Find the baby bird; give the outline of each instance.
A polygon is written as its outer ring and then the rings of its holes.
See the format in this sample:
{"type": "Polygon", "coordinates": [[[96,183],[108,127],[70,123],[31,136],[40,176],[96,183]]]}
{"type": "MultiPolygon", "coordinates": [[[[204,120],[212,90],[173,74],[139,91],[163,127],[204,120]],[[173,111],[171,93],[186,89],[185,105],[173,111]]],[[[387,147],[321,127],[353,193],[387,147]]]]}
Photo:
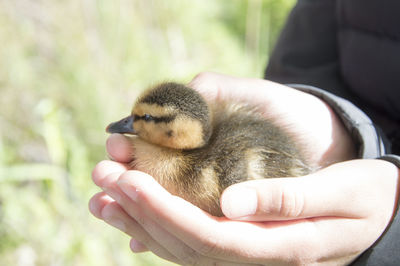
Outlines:
{"type": "Polygon", "coordinates": [[[130,116],[109,125],[106,130],[109,133],[117,133],[134,135],[130,138],[134,150],[131,167],[151,175],[172,194],[179,196],[215,216],[223,216],[220,206],[220,197],[223,190],[229,186],[236,183],[256,179],[306,175],[311,171],[310,167],[306,164],[294,142],[285,132],[259,114],[255,108],[242,103],[219,102],[209,105],[198,92],[179,83],[167,82],[154,87],[146,91],[139,97],[134,105],[130,116]]]}

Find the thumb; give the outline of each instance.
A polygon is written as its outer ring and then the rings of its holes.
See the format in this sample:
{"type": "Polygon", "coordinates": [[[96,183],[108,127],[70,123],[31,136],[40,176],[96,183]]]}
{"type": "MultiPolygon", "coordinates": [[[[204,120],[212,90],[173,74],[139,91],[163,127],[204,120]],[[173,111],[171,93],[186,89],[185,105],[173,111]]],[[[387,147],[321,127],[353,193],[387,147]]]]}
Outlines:
{"type": "MultiPolygon", "coordinates": [[[[231,219],[257,221],[288,220],[313,217],[335,217],[362,218],[368,216],[376,207],[373,199],[381,199],[387,196],[387,192],[396,188],[394,178],[381,178],[382,175],[393,176],[393,173],[384,173],[382,165],[388,163],[376,160],[357,160],[333,165],[310,175],[302,177],[255,180],[232,185],[225,190],[221,197],[221,207],[225,216],[231,219]],[[381,180],[392,180],[385,182],[381,180]]],[[[392,168],[385,168],[392,172],[392,168]]]]}
{"type": "Polygon", "coordinates": [[[296,178],[282,178],[276,179],[255,180],[233,185],[225,190],[221,197],[221,207],[225,216],[231,219],[257,221],[284,220],[297,219],[312,215],[309,208],[306,210],[306,206],[309,207],[306,203],[307,200],[313,202],[310,198],[310,194],[305,192],[306,188],[304,179],[296,178]]]}

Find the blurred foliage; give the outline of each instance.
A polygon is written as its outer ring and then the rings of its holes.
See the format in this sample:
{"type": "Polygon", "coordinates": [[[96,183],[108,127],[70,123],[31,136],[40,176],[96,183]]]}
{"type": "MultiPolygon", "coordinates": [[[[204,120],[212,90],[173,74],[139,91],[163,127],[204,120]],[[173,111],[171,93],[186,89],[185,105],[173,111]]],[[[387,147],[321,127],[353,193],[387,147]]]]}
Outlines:
{"type": "Polygon", "coordinates": [[[168,0],[84,0],[80,1],[20,0],[0,0],[0,256],[0,265],[168,265],[150,253],[135,255],[130,252],[128,245],[129,238],[91,216],[87,208],[88,199],[99,190],[91,181],[91,170],[98,161],[106,158],[104,144],[106,137],[104,129],[108,123],[126,114],[137,94],[148,85],[161,80],[175,80],[187,82],[198,72],[209,70],[236,75],[261,77],[272,46],[294,0],[168,0]]]}

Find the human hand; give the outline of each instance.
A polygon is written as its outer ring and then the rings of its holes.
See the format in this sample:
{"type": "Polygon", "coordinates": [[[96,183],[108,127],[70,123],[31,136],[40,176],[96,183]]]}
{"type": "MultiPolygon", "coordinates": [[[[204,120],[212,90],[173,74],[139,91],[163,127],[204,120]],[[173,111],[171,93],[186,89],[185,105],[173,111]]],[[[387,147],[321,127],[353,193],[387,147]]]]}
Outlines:
{"type": "MultiPolygon", "coordinates": [[[[95,216],[122,230],[132,237],[131,247],[134,252],[150,250],[159,256],[176,263],[205,265],[212,264],[231,265],[282,264],[292,263],[303,264],[343,264],[349,262],[374,242],[382,232],[390,219],[396,197],[396,185],[398,173],[391,164],[379,161],[354,161],[333,166],[309,176],[297,179],[292,178],[260,180],[238,184],[228,188],[222,197],[221,206],[225,215],[231,219],[213,217],[187,202],[171,195],[156,183],[152,177],[138,171],[127,171],[131,151],[128,142],[122,135],[112,135],[107,142],[107,149],[112,158],[121,163],[106,161],[98,164],[93,173],[93,180],[106,191],[94,196],[90,202],[90,209],[95,216]],[[243,191],[255,189],[256,195],[241,195],[240,205],[231,194],[241,190],[239,186],[246,186],[243,191]],[[387,182],[377,181],[382,176],[387,182]],[[336,239],[339,231],[342,238],[336,239]],[[352,182],[343,177],[351,178],[352,182]]],[[[346,132],[329,107],[315,97],[278,84],[260,80],[235,78],[212,73],[202,73],[189,84],[210,99],[231,99],[249,101],[261,105],[259,110],[285,125],[290,125],[289,130],[305,144],[314,152],[308,159],[321,166],[348,158],[352,147],[346,140],[346,132]],[[250,94],[240,93],[243,88],[250,94]],[[344,133],[344,142],[339,140],[344,133]]]]}
{"type": "MultiPolygon", "coordinates": [[[[387,162],[378,160],[356,160],[337,164],[305,177],[257,180],[233,185],[224,192],[221,201],[222,210],[228,218],[213,217],[189,203],[168,193],[152,177],[137,171],[127,171],[127,164],[109,161],[100,162],[93,171],[93,181],[105,191],[95,195],[90,202],[91,212],[97,217],[120,229],[132,237],[131,248],[135,253],[148,250],[163,258],[180,264],[197,265],[216,265],[327,264],[337,265],[349,263],[378,239],[390,220],[395,206],[399,171],[395,166],[387,162]]],[[[123,135],[111,135],[107,143],[107,149],[111,156],[121,162],[128,162],[130,158],[128,142],[123,135]]]]}
{"type": "Polygon", "coordinates": [[[350,136],[342,123],[328,105],[318,98],[314,96],[286,86],[268,80],[249,78],[241,78],[210,72],[203,72],[196,76],[188,85],[201,93],[204,97],[210,101],[221,100],[242,101],[259,107],[258,110],[266,117],[272,119],[288,131],[299,144],[309,164],[316,167],[324,167],[333,163],[351,159],[355,157],[355,149],[350,136]]]}

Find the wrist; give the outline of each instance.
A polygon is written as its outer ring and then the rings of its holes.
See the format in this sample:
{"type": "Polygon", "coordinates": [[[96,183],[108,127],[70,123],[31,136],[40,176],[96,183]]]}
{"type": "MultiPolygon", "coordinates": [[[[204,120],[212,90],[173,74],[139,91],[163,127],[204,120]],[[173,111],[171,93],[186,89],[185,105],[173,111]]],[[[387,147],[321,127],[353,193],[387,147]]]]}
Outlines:
{"type": "Polygon", "coordinates": [[[284,121],[281,125],[289,131],[300,145],[306,157],[311,164],[318,168],[327,166],[337,162],[353,159],[356,157],[356,148],[351,135],[336,112],[322,99],[312,94],[300,91],[286,86],[281,87],[285,87],[286,95],[283,99],[290,98],[290,101],[284,102],[277,100],[273,102],[278,105],[282,104],[286,106],[276,106],[277,109],[286,111],[276,117],[284,117],[276,122],[284,121]]]}
{"type": "Polygon", "coordinates": [[[327,91],[311,86],[299,84],[289,84],[291,87],[306,93],[311,94],[324,101],[334,112],[337,119],[339,119],[346,130],[351,139],[356,152],[356,158],[369,159],[373,159],[379,157],[388,152],[387,149],[387,144],[369,117],[355,105],[346,99],[339,97],[327,91]]]}

